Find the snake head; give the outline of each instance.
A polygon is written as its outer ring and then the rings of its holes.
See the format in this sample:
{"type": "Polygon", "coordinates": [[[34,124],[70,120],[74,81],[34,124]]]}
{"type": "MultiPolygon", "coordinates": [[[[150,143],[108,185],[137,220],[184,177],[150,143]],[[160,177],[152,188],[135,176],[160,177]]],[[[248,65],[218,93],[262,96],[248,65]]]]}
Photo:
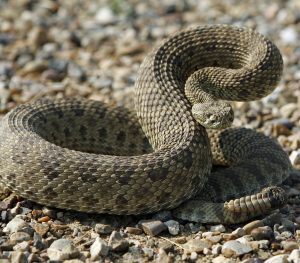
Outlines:
{"type": "Polygon", "coordinates": [[[194,104],[192,108],[192,113],[197,122],[206,128],[211,129],[221,129],[229,127],[232,123],[234,118],[234,113],[230,104],[226,102],[222,101],[213,101],[215,102],[210,101],[212,102],[196,103],[194,104]]]}

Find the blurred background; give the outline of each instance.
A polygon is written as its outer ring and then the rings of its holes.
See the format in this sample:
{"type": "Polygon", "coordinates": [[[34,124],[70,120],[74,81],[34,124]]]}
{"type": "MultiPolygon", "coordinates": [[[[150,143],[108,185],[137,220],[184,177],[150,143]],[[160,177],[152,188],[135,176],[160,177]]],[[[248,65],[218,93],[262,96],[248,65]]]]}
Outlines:
{"type": "Polygon", "coordinates": [[[220,23],[250,27],[267,36],[276,43],[283,55],[285,66],[284,74],[281,82],[275,91],[261,102],[241,103],[234,103],[236,110],[235,125],[243,125],[262,131],[266,134],[277,138],[288,153],[299,149],[300,143],[300,112],[299,108],[300,80],[300,0],[255,1],[221,0],[158,0],[148,1],[126,0],[97,1],[71,0],[60,1],[16,0],[0,0],[0,118],[5,113],[19,104],[46,96],[58,98],[76,96],[122,104],[132,107],[132,93],[140,63],[149,51],[164,38],[181,29],[190,26],[220,23]]]}

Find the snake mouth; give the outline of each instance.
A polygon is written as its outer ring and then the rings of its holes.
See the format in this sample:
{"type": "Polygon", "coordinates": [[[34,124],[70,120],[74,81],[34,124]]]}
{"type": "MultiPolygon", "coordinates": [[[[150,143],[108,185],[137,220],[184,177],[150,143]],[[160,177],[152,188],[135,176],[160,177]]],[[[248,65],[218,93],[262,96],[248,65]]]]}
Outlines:
{"type": "Polygon", "coordinates": [[[198,103],[194,104],[192,108],[192,113],[197,122],[206,128],[211,129],[222,129],[230,127],[234,119],[234,113],[232,108],[228,103],[220,101],[215,101],[217,102],[212,102],[198,103]]]}

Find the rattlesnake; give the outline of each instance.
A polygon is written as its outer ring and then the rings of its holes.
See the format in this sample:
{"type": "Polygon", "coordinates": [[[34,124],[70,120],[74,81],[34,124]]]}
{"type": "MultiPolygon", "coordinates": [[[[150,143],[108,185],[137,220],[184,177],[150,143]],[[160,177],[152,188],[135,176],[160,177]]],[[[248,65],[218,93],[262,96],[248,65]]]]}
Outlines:
{"type": "Polygon", "coordinates": [[[144,214],[177,207],[175,215],[184,219],[206,222],[236,223],[245,220],[279,206],[285,202],[285,195],[282,189],[275,186],[265,189],[261,193],[245,198],[239,197],[257,191],[263,187],[279,184],[288,176],[291,166],[287,154],[272,140],[251,130],[240,128],[227,128],[233,120],[233,110],[225,100],[249,101],[259,99],[272,91],[280,79],[282,72],[282,58],[276,46],[263,36],[249,29],[223,25],[213,25],[186,29],[172,36],[147,56],[141,66],[136,84],[135,103],[136,114],[126,109],[84,99],[43,100],[18,106],[4,117],[0,126],[0,181],[2,185],[28,199],[50,206],[88,212],[122,214],[144,214]],[[211,172],[213,164],[230,166],[211,172]],[[230,198],[241,198],[234,201],[222,203],[230,198]],[[219,130],[205,128],[223,128],[219,130]]]}

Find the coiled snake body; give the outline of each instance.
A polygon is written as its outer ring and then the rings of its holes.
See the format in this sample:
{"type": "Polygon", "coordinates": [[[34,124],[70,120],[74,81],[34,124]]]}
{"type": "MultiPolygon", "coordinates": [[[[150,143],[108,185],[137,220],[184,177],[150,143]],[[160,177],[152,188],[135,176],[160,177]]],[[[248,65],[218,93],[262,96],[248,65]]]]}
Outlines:
{"type": "Polygon", "coordinates": [[[175,216],[196,221],[233,223],[242,221],[281,205],[286,200],[281,188],[271,187],[258,194],[245,198],[241,196],[254,193],[263,187],[280,184],[288,175],[291,166],[288,157],[278,145],[264,136],[253,131],[241,128],[227,128],[219,130],[207,130],[203,128],[222,128],[228,126],[233,120],[231,107],[224,101],[231,100],[245,101],[258,99],[270,93],[279,81],[282,71],[282,60],[278,49],[267,39],[251,30],[222,25],[215,25],[184,30],[172,36],[145,58],[137,78],[135,99],[137,115],[123,108],[113,107],[94,101],[71,99],[53,101],[45,100],[19,106],[4,117],[0,126],[0,180],[1,184],[28,199],[51,206],[88,212],[123,214],[143,214],[176,207],[175,216]],[[212,163],[229,166],[211,173],[212,163]],[[240,198],[234,201],[223,203],[231,198],[240,198]]]}

